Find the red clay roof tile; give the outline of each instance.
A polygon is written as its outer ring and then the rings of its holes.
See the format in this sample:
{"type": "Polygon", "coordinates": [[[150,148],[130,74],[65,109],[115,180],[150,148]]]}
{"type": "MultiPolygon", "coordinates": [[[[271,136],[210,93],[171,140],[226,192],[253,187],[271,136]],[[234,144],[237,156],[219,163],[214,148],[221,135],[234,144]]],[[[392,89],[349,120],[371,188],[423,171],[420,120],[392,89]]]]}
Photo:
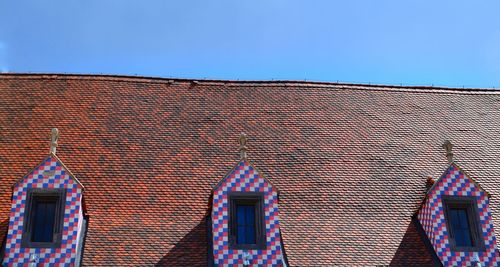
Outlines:
{"type": "MultiPolygon", "coordinates": [[[[85,197],[90,220],[83,261],[88,266],[144,265],[203,266],[207,265],[206,215],[211,189],[238,160],[238,136],[241,131],[249,134],[249,157],[267,176],[280,191],[280,224],[290,266],[374,265],[398,265],[398,255],[405,255],[401,248],[424,249],[412,226],[411,217],[424,197],[428,175],[438,177],[446,167],[446,158],[440,144],[446,139],[453,140],[456,161],[492,195],[491,204],[495,225],[500,225],[500,203],[495,196],[500,193],[498,159],[500,155],[500,95],[497,91],[416,87],[395,87],[284,81],[274,82],[200,81],[146,78],[81,75],[23,75],[1,74],[0,82],[0,238],[5,234],[10,207],[11,185],[47,156],[50,128],[57,127],[60,131],[58,155],[86,188],[85,197]]],[[[430,256],[424,253],[421,260],[427,263],[430,256]]]]}

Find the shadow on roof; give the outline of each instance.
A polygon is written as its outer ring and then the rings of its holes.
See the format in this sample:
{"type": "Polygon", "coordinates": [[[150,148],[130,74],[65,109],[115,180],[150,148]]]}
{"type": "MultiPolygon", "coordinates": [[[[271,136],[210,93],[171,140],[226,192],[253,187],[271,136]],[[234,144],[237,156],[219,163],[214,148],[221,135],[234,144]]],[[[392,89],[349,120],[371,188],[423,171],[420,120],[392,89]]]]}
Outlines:
{"type": "Polygon", "coordinates": [[[425,235],[425,233],[422,227],[416,218],[412,218],[412,219],[391,262],[389,266],[393,267],[406,266],[442,266],[429,241],[425,235]]]}
{"type": "Polygon", "coordinates": [[[206,224],[205,220],[203,220],[179,241],[175,245],[167,254],[163,256],[159,262],[155,264],[156,267],[165,266],[207,266],[207,251],[206,224]]]}

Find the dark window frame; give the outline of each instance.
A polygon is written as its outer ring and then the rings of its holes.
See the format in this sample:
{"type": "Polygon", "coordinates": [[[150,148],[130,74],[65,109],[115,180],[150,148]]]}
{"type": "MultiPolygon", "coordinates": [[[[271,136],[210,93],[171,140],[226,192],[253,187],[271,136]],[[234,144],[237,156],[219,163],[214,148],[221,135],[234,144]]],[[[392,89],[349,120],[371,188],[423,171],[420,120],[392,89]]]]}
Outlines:
{"type": "Polygon", "coordinates": [[[54,189],[50,188],[29,188],[26,197],[22,239],[21,246],[23,248],[57,248],[61,246],[63,228],[65,204],[66,204],[66,190],[63,188],[54,189]],[[53,237],[52,242],[35,242],[31,241],[33,232],[34,214],[34,205],[38,197],[40,199],[47,198],[51,198],[55,199],[56,203],[55,217],[54,220],[53,237]]]}
{"type": "Polygon", "coordinates": [[[238,249],[259,250],[266,249],[266,230],[265,225],[264,202],[264,193],[258,192],[231,192],[228,194],[229,210],[229,245],[230,249],[238,249]],[[237,221],[236,208],[238,204],[249,205],[255,205],[255,244],[237,244],[237,221]]]}
{"type": "Polygon", "coordinates": [[[442,198],[444,211],[445,215],[446,224],[448,231],[451,251],[461,251],[465,252],[476,251],[485,251],[485,247],[484,238],[482,234],[481,222],[480,222],[478,209],[477,208],[477,198],[469,196],[443,196],[442,198]],[[450,208],[467,209],[467,217],[469,225],[471,238],[473,245],[471,246],[457,246],[455,240],[453,230],[451,226],[450,215],[450,208]]]}

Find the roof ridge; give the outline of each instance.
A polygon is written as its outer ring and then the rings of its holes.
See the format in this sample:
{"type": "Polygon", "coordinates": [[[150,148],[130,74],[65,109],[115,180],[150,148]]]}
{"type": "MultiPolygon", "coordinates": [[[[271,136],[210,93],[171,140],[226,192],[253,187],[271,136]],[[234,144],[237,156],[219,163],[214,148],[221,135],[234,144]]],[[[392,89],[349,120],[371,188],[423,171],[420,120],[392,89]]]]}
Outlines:
{"type": "Polygon", "coordinates": [[[193,83],[199,86],[221,84],[228,86],[247,84],[245,85],[274,86],[278,85],[291,86],[305,86],[315,88],[331,88],[340,89],[361,90],[384,91],[406,92],[427,93],[444,93],[467,94],[500,94],[500,91],[495,88],[481,88],[465,87],[461,88],[441,86],[431,86],[417,85],[413,86],[407,85],[393,85],[340,82],[288,80],[238,80],[183,78],[161,77],[135,75],[101,74],[56,73],[0,73],[0,79],[9,79],[9,76],[19,79],[20,77],[28,79],[60,79],[58,78],[71,79],[100,80],[107,81],[137,82],[158,83],[173,83],[178,82],[193,83]]]}

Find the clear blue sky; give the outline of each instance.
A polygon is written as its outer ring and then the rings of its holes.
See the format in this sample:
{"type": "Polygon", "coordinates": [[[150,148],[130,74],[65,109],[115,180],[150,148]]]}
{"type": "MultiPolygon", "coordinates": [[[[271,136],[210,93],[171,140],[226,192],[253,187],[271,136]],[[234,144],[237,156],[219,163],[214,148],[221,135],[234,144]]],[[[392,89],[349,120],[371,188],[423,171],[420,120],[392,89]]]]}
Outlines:
{"type": "Polygon", "coordinates": [[[500,87],[500,0],[481,1],[353,0],[346,1],[284,0],[239,0],[201,1],[183,0],[176,1],[158,0],[129,1],[123,0],[31,0],[0,0],[0,72],[100,73],[190,78],[237,79],[276,79],[336,81],[367,83],[480,87],[500,87]]]}

